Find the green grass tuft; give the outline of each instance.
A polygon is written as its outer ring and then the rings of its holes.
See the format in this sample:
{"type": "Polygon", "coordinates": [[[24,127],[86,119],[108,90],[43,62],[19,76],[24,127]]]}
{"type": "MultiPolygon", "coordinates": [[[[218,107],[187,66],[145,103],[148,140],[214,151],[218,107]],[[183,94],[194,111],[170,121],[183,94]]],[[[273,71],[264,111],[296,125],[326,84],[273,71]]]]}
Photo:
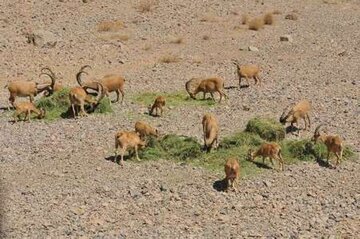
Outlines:
{"type": "MultiPolygon", "coordinates": [[[[43,97],[36,101],[36,106],[39,108],[44,108],[46,112],[45,119],[48,120],[53,120],[61,118],[69,118],[73,117],[70,105],[69,95],[70,89],[68,88],[63,88],[63,89],[55,93],[48,97],[43,97]]],[[[99,104],[94,111],[96,113],[108,113],[113,112],[111,107],[110,100],[106,97],[101,100],[99,104]]]]}
{"type": "Polygon", "coordinates": [[[246,131],[249,132],[257,134],[262,138],[268,141],[279,141],[284,139],[286,133],[284,128],[281,124],[276,121],[272,119],[268,119],[254,118],[249,121],[246,127],[246,131]]]}
{"type": "MultiPolygon", "coordinates": [[[[230,157],[234,157],[238,159],[241,166],[241,177],[249,177],[262,172],[267,169],[273,167],[267,159],[264,165],[260,156],[253,162],[247,161],[249,149],[257,150],[262,143],[266,142],[264,136],[277,139],[283,137],[278,137],[279,125],[268,120],[254,119],[249,121],[253,133],[247,131],[236,133],[228,137],[223,138],[219,145],[218,149],[212,150],[209,154],[202,150],[202,145],[194,138],[184,136],[168,135],[160,139],[150,138],[146,148],[140,151],[140,158],[148,160],[169,159],[177,161],[185,161],[194,165],[206,168],[212,171],[223,172],[225,161],[230,157]],[[275,130],[270,127],[275,124],[275,130]]],[[[303,161],[312,161],[325,160],[327,153],[325,145],[321,143],[315,144],[309,140],[284,140],[279,142],[282,148],[282,153],[285,163],[285,170],[287,165],[303,161]]],[[[349,147],[345,147],[344,154],[345,159],[355,158],[355,154],[349,147]]],[[[275,162],[276,170],[278,167],[277,162],[275,162]]]]}
{"type": "Polygon", "coordinates": [[[165,97],[166,101],[166,105],[172,107],[178,107],[183,105],[214,106],[215,102],[210,98],[208,98],[204,100],[195,100],[191,98],[190,97],[185,91],[179,91],[181,92],[165,93],[143,93],[133,96],[133,100],[137,103],[147,106],[153,104],[156,97],[161,95],[165,97]]]}

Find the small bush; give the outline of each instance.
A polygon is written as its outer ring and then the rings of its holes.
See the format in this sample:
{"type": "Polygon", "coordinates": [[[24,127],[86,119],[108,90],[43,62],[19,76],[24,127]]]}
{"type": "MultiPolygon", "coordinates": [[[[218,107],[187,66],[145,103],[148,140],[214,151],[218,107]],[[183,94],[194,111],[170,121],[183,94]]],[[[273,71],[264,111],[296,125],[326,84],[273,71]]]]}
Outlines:
{"type": "Polygon", "coordinates": [[[207,35],[205,35],[201,38],[204,40],[209,40],[211,38],[207,35]]]}
{"type": "Polygon", "coordinates": [[[220,143],[219,147],[221,148],[228,149],[233,147],[237,147],[245,145],[250,146],[257,146],[264,142],[264,140],[258,136],[258,135],[246,132],[238,132],[240,133],[235,133],[235,134],[228,137],[225,137],[220,143]]]}
{"type": "Polygon", "coordinates": [[[298,20],[298,16],[296,14],[292,13],[288,14],[285,16],[286,21],[287,20],[298,20]]]}
{"type": "Polygon", "coordinates": [[[248,26],[250,30],[254,30],[257,31],[261,29],[262,27],[263,29],[264,23],[264,19],[262,18],[256,18],[252,19],[252,20],[248,22],[248,26]]]}
{"type": "Polygon", "coordinates": [[[285,137],[285,130],[281,124],[276,121],[272,119],[265,119],[256,118],[252,119],[247,123],[246,130],[248,132],[257,134],[262,138],[268,141],[279,141],[284,139],[285,137]]]}
{"type": "Polygon", "coordinates": [[[268,13],[264,15],[264,24],[269,25],[273,25],[274,23],[274,18],[272,13],[268,13]]]}
{"type": "Polygon", "coordinates": [[[275,15],[279,15],[283,13],[279,10],[274,10],[272,13],[275,15]]]}
{"type": "Polygon", "coordinates": [[[169,42],[173,44],[180,44],[184,42],[182,37],[175,37],[171,39],[170,40],[169,42]]]}
{"type": "Polygon", "coordinates": [[[99,103],[99,105],[95,108],[94,113],[102,113],[100,114],[107,113],[112,113],[113,111],[112,107],[111,106],[111,101],[109,97],[104,97],[99,103]]]}

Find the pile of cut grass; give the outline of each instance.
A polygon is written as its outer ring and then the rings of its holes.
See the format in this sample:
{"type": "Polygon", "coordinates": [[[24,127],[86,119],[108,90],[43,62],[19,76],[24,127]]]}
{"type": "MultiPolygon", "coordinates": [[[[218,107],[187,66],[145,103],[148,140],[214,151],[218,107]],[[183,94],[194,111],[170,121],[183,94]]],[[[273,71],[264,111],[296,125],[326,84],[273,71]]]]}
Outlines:
{"type": "MultiPolygon", "coordinates": [[[[272,167],[268,160],[263,165],[261,157],[257,158],[254,162],[248,161],[248,155],[249,149],[256,150],[262,143],[267,142],[266,138],[279,139],[283,139],[283,137],[278,137],[279,127],[274,121],[267,119],[261,119],[257,118],[249,121],[248,125],[252,125],[251,129],[255,128],[256,130],[247,130],[243,132],[239,132],[222,139],[217,149],[207,153],[202,149],[202,145],[193,138],[184,136],[168,135],[159,139],[149,138],[147,147],[140,151],[140,158],[147,160],[169,159],[177,161],[184,161],[190,164],[206,168],[212,171],[223,171],[225,162],[228,158],[233,157],[237,158],[241,166],[241,173],[242,177],[247,177],[255,175],[264,171],[264,170],[272,167]]],[[[302,161],[324,161],[327,154],[326,147],[321,143],[315,144],[309,140],[282,140],[278,142],[282,148],[282,154],[286,165],[293,164],[302,161]]],[[[355,158],[354,153],[348,146],[344,151],[344,159],[350,159],[355,158]]],[[[276,170],[278,166],[275,162],[276,170]]]]}
{"type": "MultiPolygon", "coordinates": [[[[55,93],[48,97],[43,97],[36,101],[36,105],[38,108],[42,108],[46,110],[45,120],[53,120],[61,118],[69,118],[73,117],[70,105],[69,95],[70,89],[68,88],[63,88],[63,89],[55,93]]],[[[109,98],[105,97],[100,101],[99,105],[95,108],[94,113],[109,113],[113,112],[109,98]]]]}
{"type": "Polygon", "coordinates": [[[204,100],[195,100],[190,97],[185,91],[178,91],[180,92],[166,93],[143,93],[133,96],[133,101],[140,104],[147,106],[153,104],[156,97],[161,95],[165,97],[166,101],[166,106],[175,107],[181,106],[184,105],[213,106],[216,104],[211,98],[207,98],[204,100]]]}
{"type": "Polygon", "coordinates": [[[253,118],[255,119],[252,119],[247,123],[246,130],[248,132],[254,133],[258,135],[262,138],[269,141],[279,141],[284,139],[286,133],[284,128],[283,125],[272,119],[264,118],[266,119],[257,118],[253,118]]]}

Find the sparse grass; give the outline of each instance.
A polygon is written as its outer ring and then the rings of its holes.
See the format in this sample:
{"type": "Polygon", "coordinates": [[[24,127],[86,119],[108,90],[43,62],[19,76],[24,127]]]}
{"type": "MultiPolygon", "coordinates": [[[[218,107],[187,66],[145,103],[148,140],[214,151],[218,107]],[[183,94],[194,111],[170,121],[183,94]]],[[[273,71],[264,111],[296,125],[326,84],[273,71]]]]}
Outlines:
{"type": "Polygon", "coordinates": [[[184,105],[192,105],[209,106],[213,106],[216,104],[215,103],[212,99],[198,100],[191,99],[185,91],[178,91],[180,92],[166,93],[143,93],[133,96],[133,101],[143,105],[146,106],[151,105],[154,101],[157,96],[160,95],[164,96],[166,100],[166,105],[172,107],[176,107],[184,105]]]}
{"type": "Polygon", "coordinates": [[[173,44],[182,44],[184,41],[185,40],[181,37],[175,37],[171,38],[169,42],[173,44]]]}
{"type": "Polygon", "coordinates": [[[255,118],[253,119],[252,119],[247,123],[246,130],[248,132],[254,133],[258,135],[262,138],[268,141],[279,141],[284,139],[285,137],[285,133],[286,133],[284,128],[283,125],[272,119],[255,118]]]}
{"type": "Polygon", "coordinates": [[[267,25],[273,25],[274,23],[274,18],[272,13],[266,13],[264,16],[264,24],[267,25]]]}
{"type": "Polygon", "coordinates": [[[283,13],[279,10],[274,10],[272,13],[275,15],[279,15],[283,13]]]}
{"type": "Polygon", "coordinates": [[[166,55],[165,55],[160,58],[160,62],[163,63],[169,64],[170,63],[176,63],[180,61],[181,60],[180,57],[177,56],[172,54],[168,54],[166,55]]]}
{"type": "Polygon", "coordinates": [[[249,29],[252,30],[258,31],[259,30],[262,28],[263,28],[264,24],[264,19],[259,17],[260,18],[255,18],[249,21],[248,24],[249,29]]]}
{"type": "MultiPolygon", "coordinates": [[[[257,149],[265,140],[255,133],[245,132],[239,132],[227,137],[223,138],[218,148],[208,153],[202,150],[202,144],[195,139],[190,137],[173,135],[168,135],[159,139],[151,138],[148,142],[147,147],[140,152],[140,158],[147,160],[169,159],[177,161],[187,162],[194,165],[204,167],[210,170],[219,172],[223,171],[224,165],[226,161],[229,157],[234,157],[239,160],[241,171],[241,176],[246,177],[255,175],[264,171],[266,166],[261,164],[261,160],[257,159],[253,162],[247,160],[248,153],[249,149],[257,149]]],[[[282,148],[282,152],[285,163],[285,170],[287,165],[303,161],[307,161],[322,160],[326,155],[326,147],[322,144],[314,144],[308,140],[285,140],[279,143],[282,148]]],[[[347,159],[355,158],[353,151],[347,147],[344,152],[344,157],[347,159]]]]}
{"type": "Polygon", "coordinates": [[[151,49],[151,45],[149,44],[145,44],[144,48],[142,48],[146,51],[149,51],[151,49]]]}
{"type": "MultiPolygon", "coordinates": [[[[48,97],[42,97],[36,102],[36,106],[40,108],[44,108],[46,112],[45,119],[50,121],[61,118],[66,118],[73,117],[72,112],[70,108],[70,103],[69,96],[70,88],[64,88],[58,92],[56,92],[52,95],[48,97]]],[[[100,103],[97,107],[94,112],[97,113],[106,113],[113,112],[108,98],[106,96],[100,103]]]]}
{"type": "Polygon", "coordinates": [[[126,34],[122,34],[118,33],[120,34],[113,34],[108,37],[109,39],[113,40],[128,41],[130,39],[130,35],[126,34]]]}
{"type": "Polygon", "coordinates": [[[139,12],[144,13],[150,12],[156,3],[156,1],[154,0],[142,0],[136,7],[139,12]]]}
{"type": "Polygon", "coordinates": [[[287,14],[285,17],[286,20],[298,20],[298,16],[294,13],[289,13],[291,14],[287,14]]]}
{"type": "Polygon", "coordinates": [[[120,20],[116,20],[112,21],[103,21],[99,23],[98,22],[97,29],[100,32],[107,32],[111,31],[114,32],[124,28],[125,26],[125,24],[120,20]]]}

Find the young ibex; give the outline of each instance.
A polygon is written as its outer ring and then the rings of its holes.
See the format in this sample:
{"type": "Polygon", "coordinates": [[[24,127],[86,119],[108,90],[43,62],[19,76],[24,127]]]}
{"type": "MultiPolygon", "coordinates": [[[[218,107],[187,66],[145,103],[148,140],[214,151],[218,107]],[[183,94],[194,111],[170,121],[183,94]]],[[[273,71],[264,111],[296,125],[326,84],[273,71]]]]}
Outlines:
{"type": "Polygon", "coordinates": [[[240,175],[239,169],[240,167],[238,162],[237,159],[233,158],[229,158],[231,159],[228,159],[224,167],[226,176],[225,179],[226,183],[227,183],[226,187],[226,191],[228,191],[229,188],[231,188],[235,191],[237,191],[235,184],[238,180],[240,175]]]}
{"type": "Polygon", "coordinates": [[[99,80],[93,79],[86,82],[82,82],[81,75],[82,73],[86,73],[84,70],[87,68],[92,68],[88,65],[84,65],[86,66],[81,67],[80,71],[78,72],[76,77],[78,84],[86,90],[90,89],[98,91],[98,84],[96,83],[100,83],[104,86],[105,94],[108,98],[110,92],[116,92],[117,98],[115,102],[119,102],[120,92],[122,96],[121,103],[123,103],[124,95],[124,87],[125,79],[122,77],[118,75],[112,74],[105,75],[102,79],[99,80]]]}
{"type": "Polygon", "coordinates": [[[260,68],[256,65],[239,65],[238,61],[234,60],[233,63],[236,65],[237,69],[236,73],[237,73],[239,81],[239,88],[241,88],[241,81],[244,77],[247,82],[247,86],[250,86],[249,79],[254,79],[256,86],[259,82],[259,86],[261,86],[261,80],[259,76],[260,70],[260,68]]]}
{"type": "Polygon", "coordinates": [[[265,162],[265,158],[270,158],[270,161],[273,166],[274,166],[274,164],[273,159],[279,161],[279,170],[283,171],[284,169],[284,163],[281,152],[281,146],[276,143],[263,143],[258,150],[254,152],[254,151],[250,149],[249,151],[249,155],[248,156],[251,161],[254,161],[256,157],[261,156],[262,156],[263,161],[263,165],[265,162]]]}
{"type": "Polygon", "coordinates": [[[115,134],[115,160],[117,160],[117,152],[119,147],[121,149],[120,154],[121,154],[121,158],[120,165],[123,166],[123,158],[125,153],[128,148],[134,148],[137,160],[140,161],[140,159],[138,155],[138,148],[142,148],[145,147],[145,141],[141,140],[139,136],[136,132],[121,131],[115,134]]]}
{"type": "Polygon", "coordinates": [[[71,106],[74,118],[78,115],[78,113],[76,109],[75,110],[76,106],[80,106],[80,113],[84,116],[88,115],[85,111],[85,103],[91,104],[90,105],[92,109],[93,109],[95,105],[99,103],[101,101],[105,94],[103,87],[100,83],[96,83],[98,84],[98,88],[97,99],[93,99],[93,97],[86,92],[82,87],[78,86],[71,89],[69,95],[71,106]]]}
{"type": "Polygon", "coordinates": [[[203,117],[202,122],[203,128],[204,148],[207,152],[210,152],[212,148],[216,148],[218,144],[219,128],[217,119],[212,115],[210,114],[205,114],[203,117]]]}
{"type": "Polygon", "coordinates": [[[140,138],[143,140],[146,138],[144,137],[151,136],[158,137],[159,135],[159,134],[158,130],[154,128],[145,122],[141,121],[137,121],[135,124],[135,132],[139,134],[140,138]]]}
{"type": "MultiPolygon", "coordinates": [[[[299,119],[303,119],[305,123],[305,127],[304,130],[310,129],[311,128],[311,124],[309,114],[311,107],[310,102],[307,100],[302,100],[295,105],[290,109],[289,107],[293,104],[289,104],[284,110],[280,118],[280,123],[284,124],[288,122],[290,122],[292,127],[293,127],[295,123],[297,127],[299,119]]],[[[298,128],[298,136],[300,133],[300,128],[298,128]]]]}
{"type": "Polygon", "coordinates": [[[22,102],[14,104],[16,109],[15,112],[13,116],[14,117],[14,121],[17,122],[24,113],[25,116],[24,121],[31,121],[31,113],[35,113],[36,114],[38,119],[41,119],[45,117],[45,111],[43,108],[37,109],[33,102],[22,102]]]}
{"type": "Polygon", "coordinates": [[[15,107],[14,103],[17,96],[18,97],[28,97],[30,98],[30,102],[33,102],[36,95],[44,91],[52,91],[53,88],[55,84],[55,78],[49,75],[51,78],[51,84],[40,84],[36,82],[27,81],[23,80],[16,80],[11,82],[7,84],[7,87],[10,93],[9,101],[12,106],[15,107]]]}
{"type": "Polygon", "coordinates": [[[194,92],[189,93],[191,97],[191,98],[196,99],[196,95],[200,92],[203,92],[203,97],[205,100],[205,95],[206,93],[210,93],[213,100],[215,101],[214,95],[213,94],[214,92],[218,92],[220,96],[219,103],[221,102],[222,98],[222,97],[227,98],[227,96],[224,92],[224,83],[223,79],[219,78],[209,78],[201,81],[199,85],[195,88],[194,92]]]}
{"type": "Polygon", "coordinates": [[[165,106],[166,102],[165,97],[161,96],[158,96],[155,100],[153,104],[148,106],[149,114],[153,116],[154,110],[156,111],[154,116],[159,116],[158,111],[159,109],[160,113],[160,116],[164,115],[163,114],[163,107],[165,106]]]}
{"type": "Polygon", "coordinates": [[[329,163],[330,154],[331,152],[335,154],[336,158],[336,163],[335,168],[340,163],[342,159],[343,149],[343,142],[341,138],[339,136],[335,135],[331,135],[321,134],[320,131],[321,123],[315,130],[312,140],[316,143],[319,141],[323,142],[326,145],[327,149],[327,163],[329,163]]]}

